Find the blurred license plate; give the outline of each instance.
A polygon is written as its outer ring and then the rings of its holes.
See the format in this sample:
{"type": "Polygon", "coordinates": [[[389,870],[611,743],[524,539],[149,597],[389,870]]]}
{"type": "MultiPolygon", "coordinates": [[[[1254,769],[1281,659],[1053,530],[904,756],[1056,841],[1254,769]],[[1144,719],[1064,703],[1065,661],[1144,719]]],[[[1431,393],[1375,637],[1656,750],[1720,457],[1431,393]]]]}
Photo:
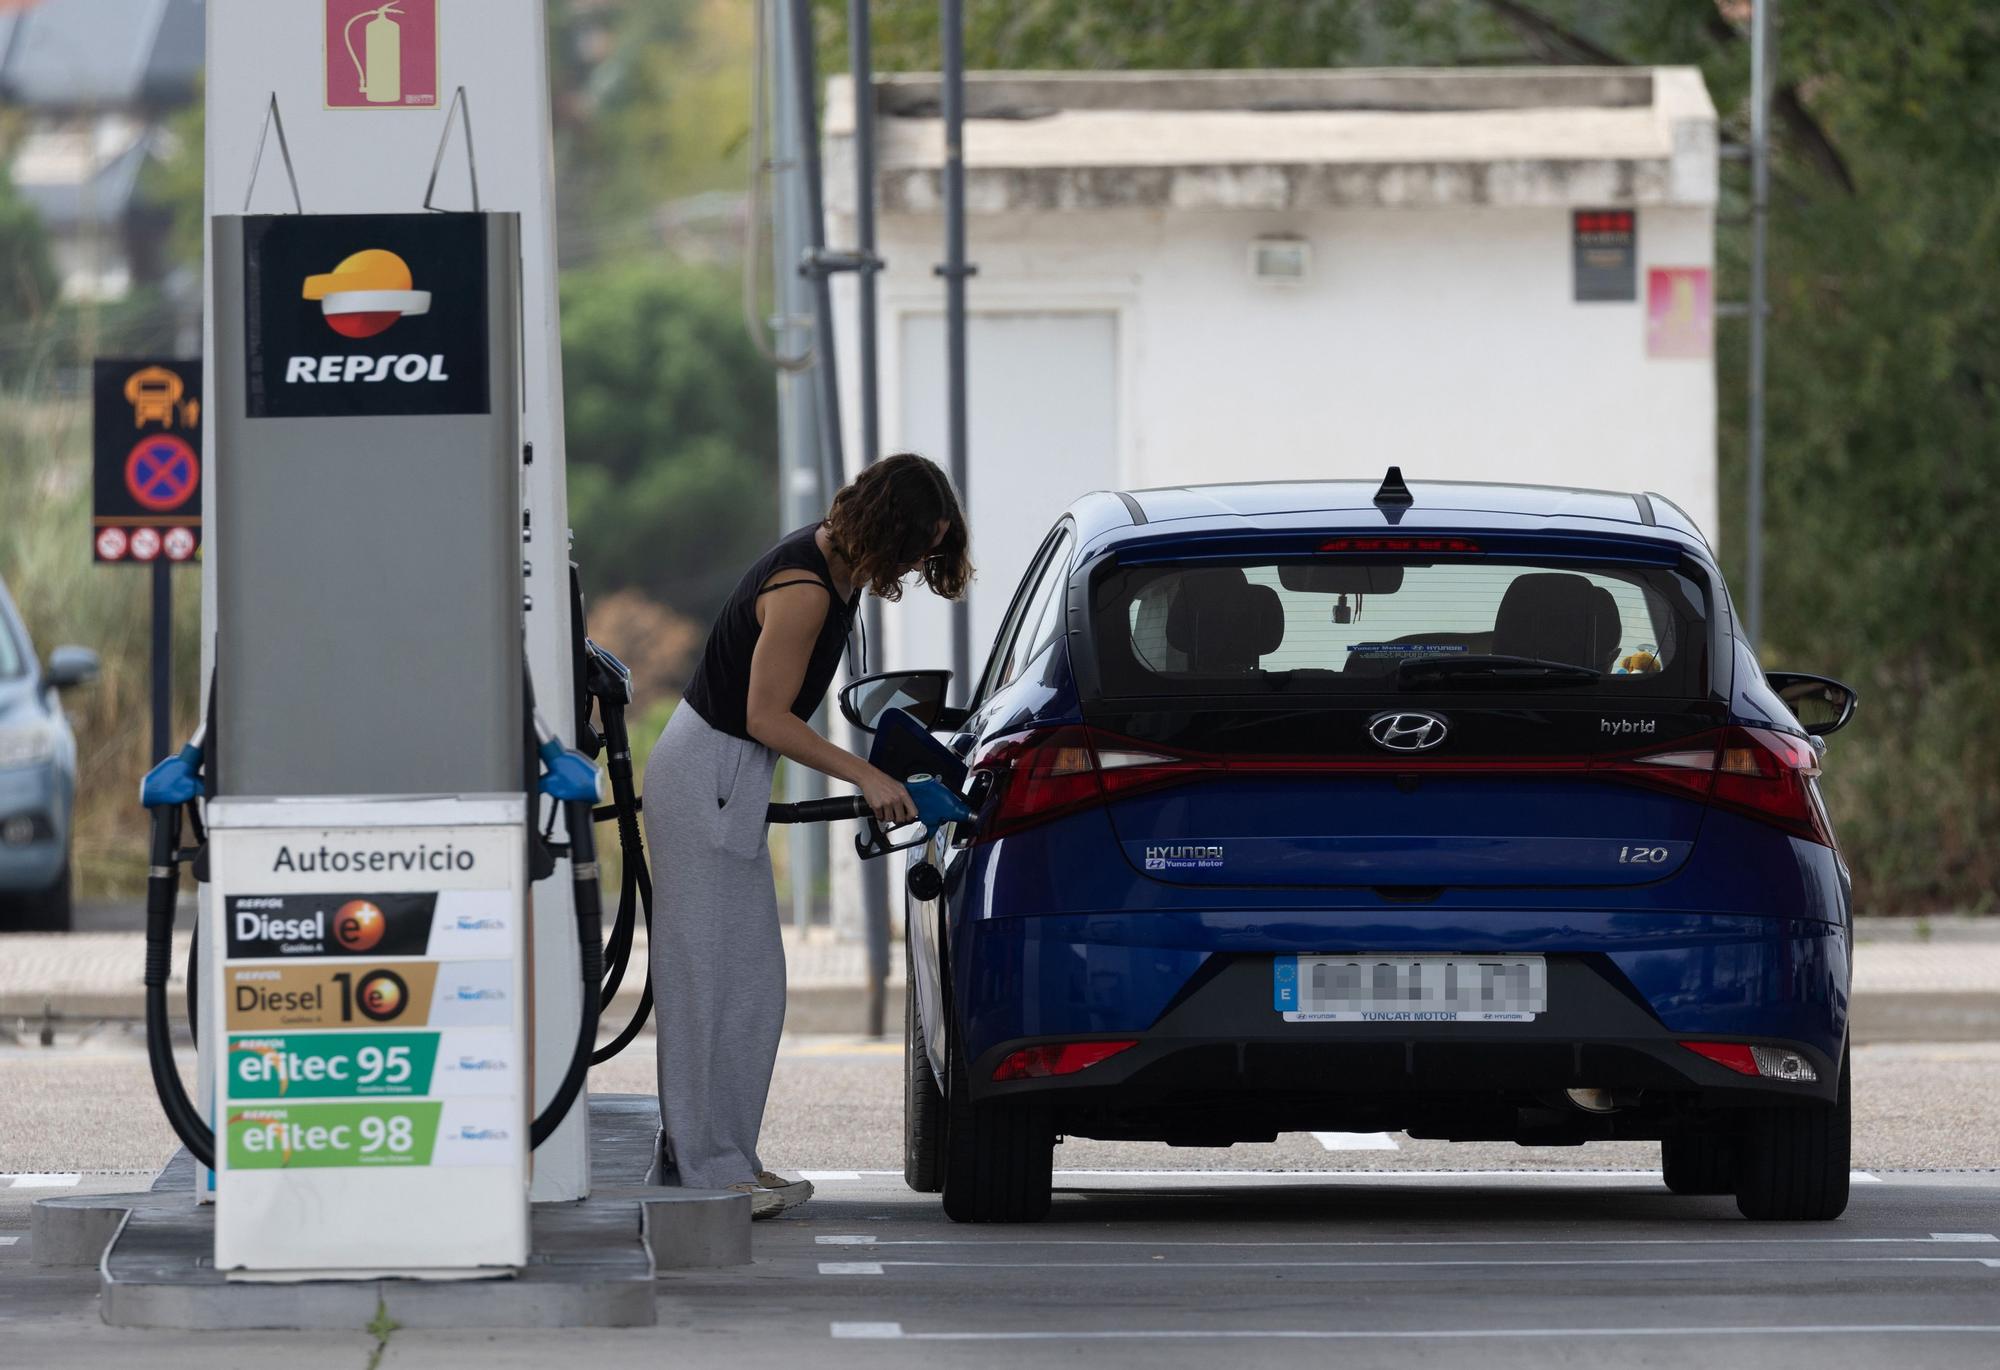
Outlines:
{"type": "Polygon", "coordinates": [[[1402,956],[1398,957],[1295,956],[1277,958],[1274,963],[1274,1008],[1290,1022],[1528,1022],[1547,1009],[1546,963],[1543,957],[1402,956]]]}

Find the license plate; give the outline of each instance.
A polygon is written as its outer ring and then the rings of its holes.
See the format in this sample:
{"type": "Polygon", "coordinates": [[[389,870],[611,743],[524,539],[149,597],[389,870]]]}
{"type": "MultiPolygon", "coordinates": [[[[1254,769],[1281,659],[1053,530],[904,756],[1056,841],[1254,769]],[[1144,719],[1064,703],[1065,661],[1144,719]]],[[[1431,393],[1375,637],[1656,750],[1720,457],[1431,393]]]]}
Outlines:
{"type": "Polygon", "coordinates": [[[1542,956],[1375,956],[1371,957],[1299,956],[1277,958],[1274,963],[1274,1008],[1289,1022],[1528,1022],[1547,1010],[1546,962],[1542,956]]]}

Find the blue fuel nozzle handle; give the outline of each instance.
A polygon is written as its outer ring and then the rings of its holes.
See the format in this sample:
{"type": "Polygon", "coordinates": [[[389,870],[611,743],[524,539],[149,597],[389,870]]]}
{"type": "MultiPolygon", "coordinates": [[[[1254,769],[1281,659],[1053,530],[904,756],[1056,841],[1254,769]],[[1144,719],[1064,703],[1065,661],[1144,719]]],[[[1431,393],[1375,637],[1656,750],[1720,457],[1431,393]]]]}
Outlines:
{"type": "Polygon", "coordinates": [[[602,798],[599,773],[594,763],[582,753],[563,745],[559,738],[550,736],[539,745],[538,754],[545,768],[540,784],[540,792],[560,801],[596,804],[602,798]]]}
{"type": "Polygon", "coordinates": [[[191,802],[204,796],[204,786],[200,775],[204,754],[202,747],[196,742],[189,742],[175,755],[161,761],[146,774],[141,784],[141,803],[146,809],[172,808],[191,802]]]}
{"type": "Polygon", "coordinates": [[[922,830],[908,841],[894,842],[872,817],[868,818],[867,831],[856,838],[856,849],[862,860],[871,859],[917,846],[930,840],[937,830],[947,824],[970,824],[974,816],[962,797],[940,778],[921,773],[909,777],[904,783],[919,813],[914,825],[922,830]]]}

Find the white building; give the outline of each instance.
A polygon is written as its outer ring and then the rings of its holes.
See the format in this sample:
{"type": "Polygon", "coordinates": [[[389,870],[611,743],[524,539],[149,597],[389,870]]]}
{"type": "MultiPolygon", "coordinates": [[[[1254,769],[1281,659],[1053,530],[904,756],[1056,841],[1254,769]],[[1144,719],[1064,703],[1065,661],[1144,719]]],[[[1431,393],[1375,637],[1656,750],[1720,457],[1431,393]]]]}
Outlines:
{"type": "MultiPolygon", "coordinates": [[[[1711,288],[1717,179],[1717,115],[1694,69],[1550,69],[971,75],[965,135],[969,254],[979,271],[969,284],[969,498],[979,573],[971,608],[975,668],[1042,533],[1073,496],[1098,488],[1327,476],[1374,476],[1394,462],[1411,478],[1485,479],[1658,490],[1714,534],[1717,503],[1711,288]],[[1578,234],[1633,228],[1637,251],[1593,258],[1609,279],[1583,280],[1578,234]],[[1579,302],[1585,288],[1624,298],[1579,302]]],[[[940,165],[943,143],[935,76],[877,81],[884,447],[946,457],[940,165]]],[[[853,243],[853,87],[844,77],[830,84],[826,130],[831,242],[853,243]]],[[[948,611],[918,594],[888,615],[887,666],[948,664],[948,611]]],[[[849,453],[856,451],[852,284],[837,282],[849,453]]]]}

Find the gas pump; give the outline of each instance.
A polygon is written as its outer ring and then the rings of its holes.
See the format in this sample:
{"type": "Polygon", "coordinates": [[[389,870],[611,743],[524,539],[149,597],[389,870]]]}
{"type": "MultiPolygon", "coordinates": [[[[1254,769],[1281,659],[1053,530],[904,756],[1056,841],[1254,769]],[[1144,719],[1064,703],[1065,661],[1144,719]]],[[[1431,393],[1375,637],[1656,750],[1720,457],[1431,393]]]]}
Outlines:
{"type": "MultiPolygon", "coordinates": [[[[583,1199],[591,1187],[583,1116],[587,1065],[635,1037],[645,1015],[598,1050],[598,1017],[628,965],[652,889],[638,850],[638,800],[623,718],[630,678],[584,638],[569,590],[545,16],[540,0],[392,0],[335,7],[210,0],[206,81],[209,413],[203,467],[212,504],[202,575],[207,724],[144,784],[152,821],[146,977],[149,1048],[162,1107],[199,1166],[197,1196],[214,1201],[214,1269],[240,1281],[501,1274],[528,1261],[529,1200],[583,1199]],[[191,864],[201,892],[189,987],[200,1060],[191,1089],[176,1074],[167,1038],[167,964],[179,876],[191,864]],[[629,857],[605,966],[593,828],[612,817],[629,857]],[[602,811],[592,753],[610,747],[611,812],[602,811]],[[574,720],[535,714],[535,695],[578,705],[574,720]]],[[[854,800],[773,814],[801,822],[855,816],[854,800]]]]}

